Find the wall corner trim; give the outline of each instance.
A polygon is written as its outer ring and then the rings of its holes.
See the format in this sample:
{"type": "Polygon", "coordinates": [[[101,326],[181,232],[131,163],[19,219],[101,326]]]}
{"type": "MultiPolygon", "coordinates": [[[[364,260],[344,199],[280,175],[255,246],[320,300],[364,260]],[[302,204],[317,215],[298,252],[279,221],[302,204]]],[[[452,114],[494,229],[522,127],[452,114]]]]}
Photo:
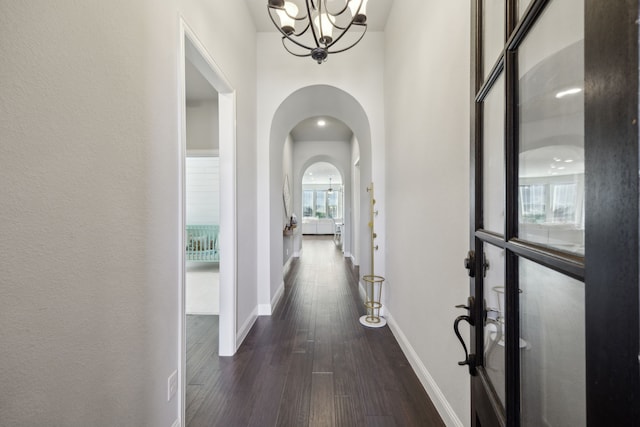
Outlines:
{"type": "Polygon", "coordinates": [[[236,338],[236,351],[241,345],[244,340],[250,331],[252,327],[256,321],[258,316],[258,312],[257,307],[250,315],[245,322],[238,331],[236,338]]]}
{"type": "Polygon", "coordinates": [[[417,354],[393,317],[387,310],[385,317],[392,332],[400,346],[421,383],[434,404],[438,412],[447,426],[465,427],[463,423],[453,409],[429,372],[422,362],[417,354]]]}

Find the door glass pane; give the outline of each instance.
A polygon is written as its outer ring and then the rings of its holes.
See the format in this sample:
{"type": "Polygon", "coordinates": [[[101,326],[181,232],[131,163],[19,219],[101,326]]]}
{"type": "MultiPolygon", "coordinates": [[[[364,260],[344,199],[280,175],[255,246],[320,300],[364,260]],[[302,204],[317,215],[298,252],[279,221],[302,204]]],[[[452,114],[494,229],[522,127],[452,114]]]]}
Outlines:
{"type": "Polygon", "coordinates": [[[495,64],[503,51],[505,43],[505,0],[485,0],[483,3],[483,45],[484,73],[485,77],[488,76],[492,68],[495,64]]]}
{"type": "Polygon", "coordinates": [[[484,101],[484,124],[483,147],[483,189],[484,229],[504,234],[505,173],[504,135],[505,97],[504,77],[502,75],[495,83],[484,101]]]}
{"type": "Polygon", "coordinates": [[[520,259],[519,266],[520,285],[521,363],[521,405],[523,426],[586,426],[585,352],[585,338],[584,283],[573,279],[524,259],[520,259]]]}
{"type": "Polygon", "coordinates": [[[485,359],[484,363],[485,369],[500,400],[504,407],[505,403],[505,305],[504,297],[505,293],[504,279],[505,269],[504,250],[488,244],[484,245],[485,260],[488,265],[484,281],[484,295],[488,313],[484,329],[484,349],[485,359]]]}
{"type": "Polygon", "coordinates": [[[549,4],[519,49],[519,118],[520,122],[519,179],[519,238],[573,253],[584,254],[584,59],[583,0],[555,0],[549,4]]]}

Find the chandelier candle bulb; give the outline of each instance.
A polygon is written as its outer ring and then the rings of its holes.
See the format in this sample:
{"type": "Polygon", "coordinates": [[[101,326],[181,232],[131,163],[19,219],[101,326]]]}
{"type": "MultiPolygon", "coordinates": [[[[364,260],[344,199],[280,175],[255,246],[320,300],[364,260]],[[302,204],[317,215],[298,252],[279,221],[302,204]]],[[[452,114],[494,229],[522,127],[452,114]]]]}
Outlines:
{"type": "Polygon", "coordinates": [[[298,7],[294,3],[287,1],[282,8],[277,10],[277,14],[280,19],[281,30],[286,34],[290,35],[294,33],[295,27],[295,18],[298,13],[298,7]]]}

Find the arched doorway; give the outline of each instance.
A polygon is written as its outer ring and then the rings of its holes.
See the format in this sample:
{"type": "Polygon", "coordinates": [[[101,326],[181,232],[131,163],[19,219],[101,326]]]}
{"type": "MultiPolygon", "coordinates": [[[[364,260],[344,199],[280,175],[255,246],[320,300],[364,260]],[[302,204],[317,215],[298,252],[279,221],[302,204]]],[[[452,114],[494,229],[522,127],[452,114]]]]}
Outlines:
{"type": "Polygon", "coordinates": [[[305,168],[302,174],[301,185],[301,204],[300,208],[301,218],[301,231],[303,235],[341,235],[345,219],[345,198],[345,184],[341,173],[336,166],[329,162],[320,161],[312,164],[305,168]]]}
{"type": "MultiPolygon", "coordinates": [[[[359,188],[354,188],[355,203],[361,206],[368,206],[367,185],[372,181],[372,164],[371,131],[369,120],[361,104],[350,94],[333,86],[323,85],[314,85],[297,90],[287,97],[275,111],[271,125],[269,140],[269,201],[268,220],[262,222],[267,228],[261,230],[268,243],[268,251],[261,251],[260,256],[268,256],[269,260],[263,260],[262,265],[267,267],[262,271],[269,277],[268,286],[263,282],[259,287],[258,297],[260,307],[269,306],[269,313],[264,312],[260,314],[269,314],[283,288],[282,249],[283,210],[282,191],[284,178],[283,169],[283,149],[291,131],[296,124],[309,117],[322,116],[331,116],[343,121],[353,132],[353,137],[357,144],[358,163],[360,182],[359,188]]],[[[358,226],[360,240],[367,237],[367,209],[359,209],[358,226]]],[[[359,257],[360,271],[368,271],[370,267],[368,257],[359,257]]],[[[349,175],[353,174],[350,167],[357,167],[352,163],[349,168],[349,175]]],[[[360,241],[358,247],[365,247],[365,242],[360,241]]]]}

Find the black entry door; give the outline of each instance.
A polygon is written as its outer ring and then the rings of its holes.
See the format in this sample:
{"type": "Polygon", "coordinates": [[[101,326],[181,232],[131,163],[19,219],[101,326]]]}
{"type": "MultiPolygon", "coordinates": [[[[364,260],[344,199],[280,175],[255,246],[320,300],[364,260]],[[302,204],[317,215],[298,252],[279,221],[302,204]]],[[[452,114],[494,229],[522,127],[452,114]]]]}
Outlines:
{"type": "Polygon", "coordinates": [[[471,278],[467,319],[473,325],[468,356],[465,361],[471,376],[472,426],[549,426],[640,426],[639,286],[638,105],[638,1],[575,0],[473,0],[472,15],[472,178],[470,251],[467,264],[471,278]]]}

